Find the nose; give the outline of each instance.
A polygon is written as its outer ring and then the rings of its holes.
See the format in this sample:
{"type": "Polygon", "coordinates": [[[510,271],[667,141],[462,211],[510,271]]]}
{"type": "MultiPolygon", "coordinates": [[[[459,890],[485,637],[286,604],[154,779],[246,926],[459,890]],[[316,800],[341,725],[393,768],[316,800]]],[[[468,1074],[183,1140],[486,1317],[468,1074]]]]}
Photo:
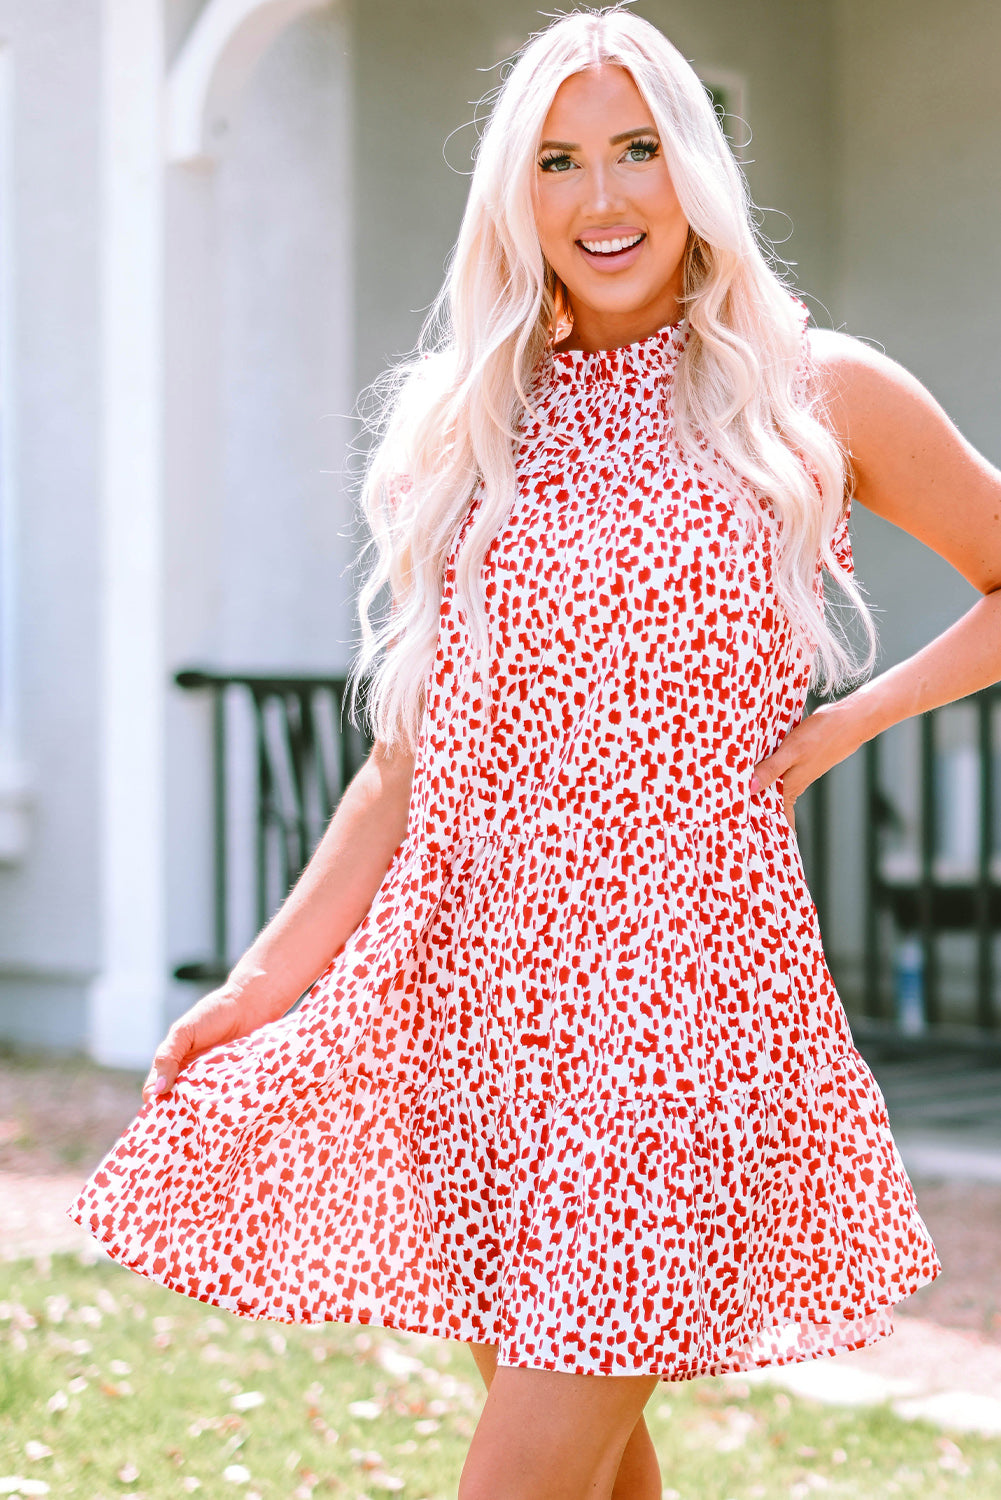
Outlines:
{"type": "Polygon", "coordinates": [[[588,192],[588,210],[594,214],[608,214],[621,206],[621,193],[612,167],[600,161],[587,176],[588,192]]]}

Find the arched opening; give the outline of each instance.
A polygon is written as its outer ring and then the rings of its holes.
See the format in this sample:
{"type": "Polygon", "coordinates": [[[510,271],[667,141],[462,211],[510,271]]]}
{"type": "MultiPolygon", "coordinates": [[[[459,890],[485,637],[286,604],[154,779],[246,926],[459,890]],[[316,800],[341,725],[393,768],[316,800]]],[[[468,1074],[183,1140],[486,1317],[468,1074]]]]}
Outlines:
{"type": "MultiPolygon", "coordinates": [[[[353,509],[344,474],[354,393],[349,45],[347,22],[339,7],[294,3],[255,8],[270,24],[269,44],[247,71],[250,40],[260,49],[262,31],[244,32],[239,55],[206,41],[207,6],[176,63],[171,95],[173,164],[168,171],[166,464],[168,581],[166,638],[169,670],[194,664],[225,670],[324,672],[346,668],[354,632],[350,566],[355,550],[353,509]],[[216,57],[216,76],[205,73],[210,54],[216,57]]],[[[211,906],[210,793],[208,704],[174,692],[168,710],[169,947],[173,961],[207,949],[211,906]]],[[[240,890],[233,940],[237,947],[253,936],[250,826],[229,860],[240,890]]],[[[248,758],[228,790],[239,801],[253,772],[248,758]]],[[[181,987],[170,1004],[177,1010],[190,1003],[191,992],[181,987]]]]}

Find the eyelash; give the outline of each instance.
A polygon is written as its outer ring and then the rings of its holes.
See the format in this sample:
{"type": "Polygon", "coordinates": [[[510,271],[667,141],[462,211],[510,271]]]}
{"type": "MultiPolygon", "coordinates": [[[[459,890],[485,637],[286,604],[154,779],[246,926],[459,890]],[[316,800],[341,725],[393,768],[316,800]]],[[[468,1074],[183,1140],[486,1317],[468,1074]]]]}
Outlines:
{"type": "MultiPolygon", "coordinates": [[[[652,139],[637,137],[627,144],[626,153],[639,148],[645,149],[648,153],[646,161],[654,159],[659,154],[659,144],[652,139]]],[[[566,152],[558,151],[553,151],[540,157],[539,164],[541,170],[547,170],[553,163],[572,160],[566,152]]]]}

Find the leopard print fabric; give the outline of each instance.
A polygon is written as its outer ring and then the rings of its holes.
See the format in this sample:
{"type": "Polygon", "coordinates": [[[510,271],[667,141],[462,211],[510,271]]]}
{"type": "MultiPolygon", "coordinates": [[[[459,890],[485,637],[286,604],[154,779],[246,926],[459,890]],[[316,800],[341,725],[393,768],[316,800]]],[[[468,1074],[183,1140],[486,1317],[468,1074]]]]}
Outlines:
{"type": "MultiPolygon", "coordinates": [[[[858,1348],[892,1331],[891,1308],[941,1269],[895,1146],[879,1088],[857,1050],[828,968],[795,837],[782,811],[781,782],[752,794],[751,770],[803,716],[810,666],[775,598],[768,519],[708,456],[682,457],[671,420],[671,376],[688,334],[681,324],[614,351],[555,353],[540,367],[517,455],[518,499],[484,562],[491,649],[487,676],[477,676],[455,588],[455,558],[475,514],[476,498],[449,552],[407,833],[363,922],[294,1012],[190,1063],[167,1098],[146,1104],[67,1210],[122,1264],[186,1295],[251,1318],[311,1323],[340,1319],[498,1345],[499,1364],[592,1374],[654,1373],[670,1381],[858,1348]]],[[[841,563],[853,564],[846,516],[833,539],[841,563]]]]}

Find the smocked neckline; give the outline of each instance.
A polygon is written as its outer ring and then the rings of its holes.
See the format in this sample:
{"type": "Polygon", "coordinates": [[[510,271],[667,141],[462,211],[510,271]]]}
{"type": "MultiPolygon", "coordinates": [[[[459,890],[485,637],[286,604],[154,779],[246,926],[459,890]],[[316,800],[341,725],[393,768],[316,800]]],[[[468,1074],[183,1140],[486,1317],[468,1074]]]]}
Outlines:
{"type": "Polygon", "coordinates": [[[661,371],[671,364],[688,339],[689,327],[687,318],[674,323],[664,325],[650,334],[629,344],[613,348],[593,350],[550,350],[553,371],[557,378],[593,380],[614,380],[632,375],[644,375],[661,371]]]}

